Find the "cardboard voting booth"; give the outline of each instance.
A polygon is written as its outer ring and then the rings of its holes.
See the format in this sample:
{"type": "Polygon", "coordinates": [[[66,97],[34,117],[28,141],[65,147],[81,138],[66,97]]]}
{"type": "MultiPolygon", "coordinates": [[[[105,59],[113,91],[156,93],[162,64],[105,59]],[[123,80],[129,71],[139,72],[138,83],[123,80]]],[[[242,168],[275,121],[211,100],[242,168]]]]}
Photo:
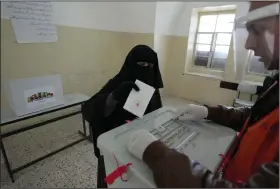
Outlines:
{"type": "Polygon", "coordinates": [[[6,95],[8,99],[11,108],[17,116],[21,116],[54,107],[55,106],[63,105],[63,91],[61,77],[58,73],[57,75],[51,75],[38,77],[28,78],[24,78],[12,80],[9,81],[5,88],[6,90],[6,95]]]}

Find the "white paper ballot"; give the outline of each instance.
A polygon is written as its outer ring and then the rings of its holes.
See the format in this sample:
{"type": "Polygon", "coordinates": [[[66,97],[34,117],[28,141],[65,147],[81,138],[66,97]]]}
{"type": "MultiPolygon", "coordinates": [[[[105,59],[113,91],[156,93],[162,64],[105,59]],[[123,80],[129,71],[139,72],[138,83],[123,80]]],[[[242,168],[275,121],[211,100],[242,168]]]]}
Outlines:
{"type": "Polygon", "coordinates": [[[138,91],[132,90],[129,95],[125,103],[123,108],[133,114],[141,118],[142,118],[151,99],[155,90],[154,88],[136,79],[135,84],[138,86],[140,90],[138,91]]]}

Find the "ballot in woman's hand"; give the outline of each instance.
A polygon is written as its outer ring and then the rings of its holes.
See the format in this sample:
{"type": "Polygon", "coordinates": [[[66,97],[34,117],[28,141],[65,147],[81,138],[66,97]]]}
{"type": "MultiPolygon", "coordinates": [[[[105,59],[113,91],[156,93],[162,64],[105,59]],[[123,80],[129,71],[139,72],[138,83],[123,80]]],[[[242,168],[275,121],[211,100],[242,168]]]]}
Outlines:
{"type": "Polygon", "coordinates": [[[140,90],[138,86],[133,82],[132,81],[122,82],[112,93],[113,95],[114,100],[118,101],[119,103],[124,104],[126,100],[128,97],[128,96],[132,89],[133,90],[139,91],[140,90]]]}

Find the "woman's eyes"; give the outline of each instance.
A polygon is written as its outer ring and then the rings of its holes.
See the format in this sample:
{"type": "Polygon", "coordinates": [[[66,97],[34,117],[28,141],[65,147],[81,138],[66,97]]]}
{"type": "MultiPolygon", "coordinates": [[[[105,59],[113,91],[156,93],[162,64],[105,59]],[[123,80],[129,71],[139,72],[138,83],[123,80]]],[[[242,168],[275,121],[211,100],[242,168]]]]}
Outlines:
{"type": "Polygon", "coordinates": [[[142,67],[146,67],[153,68],[154,66],[154,64],[153,63],[145,62],[137,62],[138,65],[142,67]]]}
{"type": "Polygon", "coordinates": [[[145,62],[137,62],[138,65],[145,67],[149,66],[149,63],[145,62]]]}

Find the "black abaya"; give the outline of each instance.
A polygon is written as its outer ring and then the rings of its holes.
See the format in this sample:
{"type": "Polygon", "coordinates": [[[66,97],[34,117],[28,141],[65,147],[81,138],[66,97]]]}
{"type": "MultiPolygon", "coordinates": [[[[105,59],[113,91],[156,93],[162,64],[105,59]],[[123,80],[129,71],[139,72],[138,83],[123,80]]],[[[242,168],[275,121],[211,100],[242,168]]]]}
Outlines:
{"type": "Polygon", "coordinates": [[[99,135],[110,130],[126,123],[126,120],[132,120],[136,118],[136,116],[127,111],[123,109],[123,107],[117,104],[113,112],[109,116],[105,117],[106,102],[108,97],[122,82],[129,81],[133,81],[133,82],[137,79],[146,83],[152,86],[156,89],[152,98],[145,112],[145,114],[149,113],[153,111],[162,107],[161,97],[158,89],[163,87],[160,71],[159,71],[157,55],[151,48],[145,45],[139,45],[134,47],[127,56],[124,64],[120,72],[115,77],[108,81],[106,85],[96,94],[87,101],[82,107],[82,113],[84,117],[89,123],[91,128],[93,139],[95,155],[97,157],[101,156],[97,147],[97,139],[99,135]],[[136,64],[140,61],[148,62],[154,64],[152,69],[143,68],[136,64]]]}

